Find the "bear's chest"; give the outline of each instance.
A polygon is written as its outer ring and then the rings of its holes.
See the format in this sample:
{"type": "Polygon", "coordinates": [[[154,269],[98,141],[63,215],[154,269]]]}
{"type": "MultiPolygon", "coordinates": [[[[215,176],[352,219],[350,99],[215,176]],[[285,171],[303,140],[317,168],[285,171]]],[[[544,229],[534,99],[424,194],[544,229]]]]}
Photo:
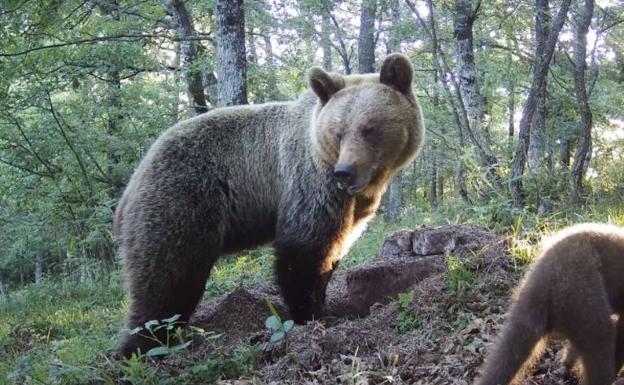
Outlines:
{"type": "Polygon", "coordinates": [[[355,202],[353,216],[353,224],[356,225],[362,220],[366,221],[372,217],[375,213],[379,205],[381,198],[381,194],[376,194],[372,196],[359,196],[355,198],[355,202]]]}
{"type": "Polygon", "coordinates": [[[338,259],[340,259],[348,252],[352,245],[362,234],[365,230],[369,221],[374,215],[379,205],[381,195],[369,197],[361,196],[354,198],[351,215],[349,216],[346,225],[343,230],[342,242],[339,248],[338,259]]]}

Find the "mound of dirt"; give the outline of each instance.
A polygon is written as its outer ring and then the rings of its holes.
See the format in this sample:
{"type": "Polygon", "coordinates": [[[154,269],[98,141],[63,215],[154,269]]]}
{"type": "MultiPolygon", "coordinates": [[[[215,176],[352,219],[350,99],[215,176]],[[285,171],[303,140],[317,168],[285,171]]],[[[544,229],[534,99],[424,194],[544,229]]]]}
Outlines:
{"type": "MultiPolygon", "coordinates": [[[[233,292],[199,309],[192,321],[206,329],[224,331],[229,338],[223,342],[232,344],[234,340],[259,341],[259,364],[251,378],[225,381],[221,384],[471,384],[483,359],[486,345],[494,340],[503,322],[510,290],[517,282],[521,272],[512,271],[506,241],[494,234],[478,227],[455,225],[432,229],[403,230],[385,238],[377,257],[368,263],[335,276],[327,291],[327,316],[320,320],[296,327],[280,343],[269,343],[270,334],[264,329],[264,320],[270,315],[264,299],[269,299],[283,315],[287,314],[275,287],[261,287],[233,292]],[[392,297],[402,292],[412,293],[398,301],[393,301],[392,297]]],[[[555,359],[558,346],[548,350],[533,374],[523,383],[566,384],[569,380],[555,359]]]]}
{"type": "Polygon", "coordinates": [[[190,320],[190,324],[212,331],[224,332],[224,337],[233,343],[250,338],[259,332],[264,331],[266,318],[271,314],[266,301],[270,301],[275,307],[279,314],[287,314],[285,306],[277,288],[272,285],[259,285],[250,289],[240,288],[217,298],[212,303],[200,305],[190,320]]]}

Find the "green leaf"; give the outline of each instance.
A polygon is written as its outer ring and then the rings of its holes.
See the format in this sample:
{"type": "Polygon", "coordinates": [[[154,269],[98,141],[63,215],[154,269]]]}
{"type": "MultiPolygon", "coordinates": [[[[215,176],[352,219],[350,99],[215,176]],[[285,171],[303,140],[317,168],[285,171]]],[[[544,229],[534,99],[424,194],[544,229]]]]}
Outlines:
{"type": "Polygon", "coordinates": [[[163,319],[162,318],[162,322],[167,323],[173,323],[180,319],[181,315],[182,314],[176,314],[169,318],[163,319]]]}
{"type": "Polygon", "coordinates": [[[142,329],[143,331],[143,327],[139,326],[129,331],[129,332],[130,335],[134,335],[138,334],[142,329]]]}
{"type": "Polygon", "coordinates": [[[278,331],[274,333],[273,333],[270,339],[271,342],[274,343],[281,341],[285,336],[285,332],[283,331],[278,331]]]}
{"type": "Polygon", "coordinates": [[[283,329],[285,332],[289,332],[294,326],[294,321],[292,320],[288,320],[283,323],[283,329]]]}
{"type": "Polygon", "coordinates": [[[144,325],[146,329],[150,330],[153,326],[158,325],[159,325],[159,321],[157,320],[149,320],[151,321],[147,321],[144,325]]]}
{"type": "Polygon", "coordinates": [[[187,341],[187,342],[180,344],[174,346],[170,348],[171,352],[178,352],[185,349],[190,345],[192,341],[187,341]]]}
{"type": "Polygon", "coordinates": [[[162,356],[170,354],[170,352],[168,348],[164,346],[161,346],[150,349],[146,354],[146,356],[151,357],[158,356],[162,356]]]}
{"type": "Polygon", "coordinates": [[[282,329],[282,324],[280,320],[275,316],[270,316],[265,320],[265,325],[268,329],[273,330],[278,330],[282,329]]]}

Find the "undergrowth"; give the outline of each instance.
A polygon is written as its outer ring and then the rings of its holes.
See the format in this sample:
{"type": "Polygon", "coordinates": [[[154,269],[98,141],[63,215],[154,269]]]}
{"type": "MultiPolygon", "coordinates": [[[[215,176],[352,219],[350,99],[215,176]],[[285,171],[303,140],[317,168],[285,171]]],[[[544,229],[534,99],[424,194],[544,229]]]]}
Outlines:
{"type": "MultiPolygon", "coordinates": [[[[121,380],[128,384],[187,384],[210,383],[220,379],[252,376],[258,362],[258,349],[254,346],[243,342],[235,352],[219,353],[218,338],[207,342],[215,346],[209,353],[183,349],[167,358],[169,365],[161,365],[145,357],[134,358],[124,363],[107,358],[118,344],[126,305],[124,291],[119,272],[114,269],[107,273],[88,274],[89,279],[83,280],[73,275],[48,279],[37,285],[32,284],[0,297],[0,383],[17,384],[81,385],[86,384],[119,384],[121,380]]],[[[438,210],[430,211],[408,206],[399,222],[387,225],[379,216],[371,222],[367,231],[343,261],[340,269],[347,269],[362,263],[375,256],[384,237],[398,229],[459,223],[478,225],[509,237],[511,252],[519,268],[529,263],[538,250],[539,239],[574,222],[595,221],[624,225],[624,205],[619,201],[591,200],[582,205],[563,204],[546,214],[539,214],[534,210],[518,211],[500,197],[485,206],[474,206],[455,201],[444,202],[438,210]]],[[[206,289],[205,302],[236,288],[271,282],[273,278],[272,267],[274,258],[270,249],[260,249],[224,258],[214,268],[206,289]]],[[[396,327],[399,334],[419,328],[423,321],[418,315],[409,312],[410,295],[403,295],[396,327]]],[[[449,255],[449,286],[460,295],[464,289],[472,284],[473,277],[449,255]]]]}

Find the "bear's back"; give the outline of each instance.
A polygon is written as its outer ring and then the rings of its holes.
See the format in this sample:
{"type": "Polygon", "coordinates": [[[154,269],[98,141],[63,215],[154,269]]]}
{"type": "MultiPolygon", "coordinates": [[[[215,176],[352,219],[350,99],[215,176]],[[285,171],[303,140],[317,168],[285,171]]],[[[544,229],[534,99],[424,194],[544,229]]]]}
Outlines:
{"type": "Polygon", "coordinates": [[[610,298],[610,302],[616,307],[621,309],[624,304],[624,262],[624,228],[615,226],[593,223],[587,223],[571,226],[546,239],[543,246],[544,250],[543,255],[535,263],[550,265],[545,271],[551,271],[553,276],[548,278],[557,282],[562,282],[572,287],[577,287],[579,283],[587,283],[588,277],[592,277],[598,274],[610,298]]]}
{"type": "Polygon", "coordinates": [[[162,196],[176,195],[176,205],[204,206],[212,213],[213,221],[205,226],[222,226],[224,234],[224,248],[226,252],[250,247],[270,241],[274,235],[278,207],[282,193],[288,184],[314,185],[306,181],[315,178],[316,168],[310,164],[309,127],[309,112],[316,100],[310,95],[304,95],[295,102],[240,106],[221,108],[181,122],[168,129],[157,139],[135,171],[119,204],[115,217],[115,232],[121,238],[121,222],[142,221],[136,215],[146,216],[151,211],[165,211],[178,208],[172,207],[172,199],[163,200],[162,196]],[[292,170],[298,170],[298,176],[292,176],[292,170]]]}

